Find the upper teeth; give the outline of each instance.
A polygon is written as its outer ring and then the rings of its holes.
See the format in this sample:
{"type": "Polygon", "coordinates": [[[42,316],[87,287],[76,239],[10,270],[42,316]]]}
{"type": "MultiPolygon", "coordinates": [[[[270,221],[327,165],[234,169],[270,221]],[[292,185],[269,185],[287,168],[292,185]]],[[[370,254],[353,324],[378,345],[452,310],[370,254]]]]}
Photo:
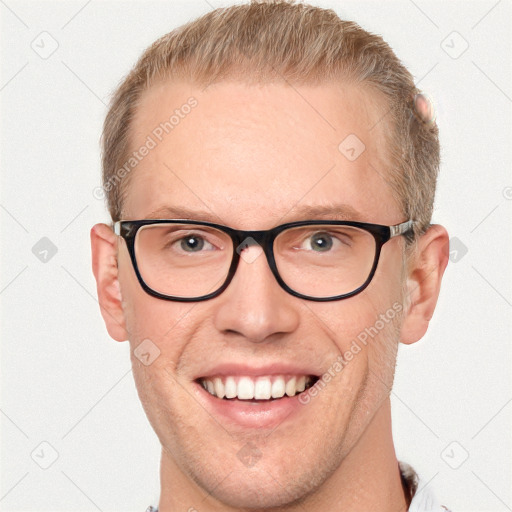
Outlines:
{"type": "Polygon", "coordinates": [[[280,398],[285,395],[292,396],[305,390],[306,386],[311,383],[312,378],[308,376],[267,376],[263,377],[233,376],[221,376],[223,377],[206,378],[199,380],[203,387],[211,394],[219,398],[260,399],[280,398]]]}

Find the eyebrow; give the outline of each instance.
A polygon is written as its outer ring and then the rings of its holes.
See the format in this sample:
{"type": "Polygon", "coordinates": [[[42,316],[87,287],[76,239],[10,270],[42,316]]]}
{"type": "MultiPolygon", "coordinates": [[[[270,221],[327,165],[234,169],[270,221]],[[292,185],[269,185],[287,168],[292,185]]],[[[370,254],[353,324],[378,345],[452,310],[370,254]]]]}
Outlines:
{"type": "Polygon", "coordinates": [[[328,220],[326,219],[339,220],[359,220],[362,218],[362,214],[350,205],[342,203],[335,203],[329,204],[325,203],[321,205],[302,205],[293,208],[284,216],[298,220],[315,219],[328,220]]]}
{"type": "Polygon", "coordinates": [[[161,206],[144,217],[144,219],[178,219],[201,220],[212,222],[217,222],[221,220],[219,216],[208,210],[192,209],[182,206],[161,206]]]}
{"type": "MultiPolygon", "coordinates": [[[[343,203],[329,204],[325,204],[319,205],[302,205],[294,207],[280,219],[289,219],[284,222],[290,222],[296,220],[313,220],[317,219],[322,220],[362,220],[362,214],[351,206],[343,203]]],[[[144,219],[182,219],[204,221],[215,223],[223,223],[221,218],[210,210],[193,209],[183,206],[161,206],[144,217],[144,219]]]]}

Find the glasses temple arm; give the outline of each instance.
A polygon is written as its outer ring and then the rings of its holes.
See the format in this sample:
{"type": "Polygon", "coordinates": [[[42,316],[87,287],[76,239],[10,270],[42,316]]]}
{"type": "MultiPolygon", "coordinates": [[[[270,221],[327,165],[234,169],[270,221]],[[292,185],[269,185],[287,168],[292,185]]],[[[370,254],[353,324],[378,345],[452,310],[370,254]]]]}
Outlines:
{"type": "Polygon", "coordinates": [[[413,220],[409,220],[398,225],[390,226],[390,238],[397,236],[403,235],[410,231],[413,227],[414,225],[414,221],[413,220]]]}

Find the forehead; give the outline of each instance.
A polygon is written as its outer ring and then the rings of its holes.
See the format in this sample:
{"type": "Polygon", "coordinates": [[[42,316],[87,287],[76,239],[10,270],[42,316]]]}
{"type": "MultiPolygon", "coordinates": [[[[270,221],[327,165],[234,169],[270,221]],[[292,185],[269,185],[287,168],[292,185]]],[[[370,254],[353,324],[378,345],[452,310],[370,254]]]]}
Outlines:
{"type": "Polygon", "coordinates": [[[384,133],[387,128],[386,103],[373,92],[351,85],[294,86],[283,84],[248,85],[236,82],[223,82],[204,88],[186,83],[162,82],[145,92],[140,101],[131,129],[131,153],[138,152],[137,163],[131,172],[123,210],[125,218],[163,217],[167,207],[186,210],[186,218],[195,216],[222,222],[243,229],[265,229],[276,224],[305,217],[320,207],[336,206],[332,216],[381,223],[390,223],[402,220],[386,177],[388,154],[384,133]]]}

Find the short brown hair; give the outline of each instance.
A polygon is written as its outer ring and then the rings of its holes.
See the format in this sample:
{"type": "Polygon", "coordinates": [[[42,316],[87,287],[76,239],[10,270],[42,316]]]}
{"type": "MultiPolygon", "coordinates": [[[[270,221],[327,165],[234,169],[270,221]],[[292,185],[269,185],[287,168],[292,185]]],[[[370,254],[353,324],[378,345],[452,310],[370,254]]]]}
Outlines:
{"type": "Polygon", "coordinates": [[[384,117],[390,128],[386,132],[390,162],[386,175],[405,217],[417,221],[415,231],[422,234],[430,224],[440,159],[437,126],[416,112],[415,101],[419,93],[410,74],[383,39],[360,28],[355,22],[341,20],[334,11],[286,0],[260,1],[216,9],[160,38],[147,49],[114,94],[104,124],[102,143],[103,186],[107,196],[108,207],[113,221],[120,220],[129,174],[123,173],[123,180],[117,173],[130,151],[130,130],[141,95],[157,81],[163,79],[186,79],[192,84],[205,85],[225,79],[262,83],[274,81],[310,85],[342,80],[365,84],[385,97],[388,108],[384,117]]]}

